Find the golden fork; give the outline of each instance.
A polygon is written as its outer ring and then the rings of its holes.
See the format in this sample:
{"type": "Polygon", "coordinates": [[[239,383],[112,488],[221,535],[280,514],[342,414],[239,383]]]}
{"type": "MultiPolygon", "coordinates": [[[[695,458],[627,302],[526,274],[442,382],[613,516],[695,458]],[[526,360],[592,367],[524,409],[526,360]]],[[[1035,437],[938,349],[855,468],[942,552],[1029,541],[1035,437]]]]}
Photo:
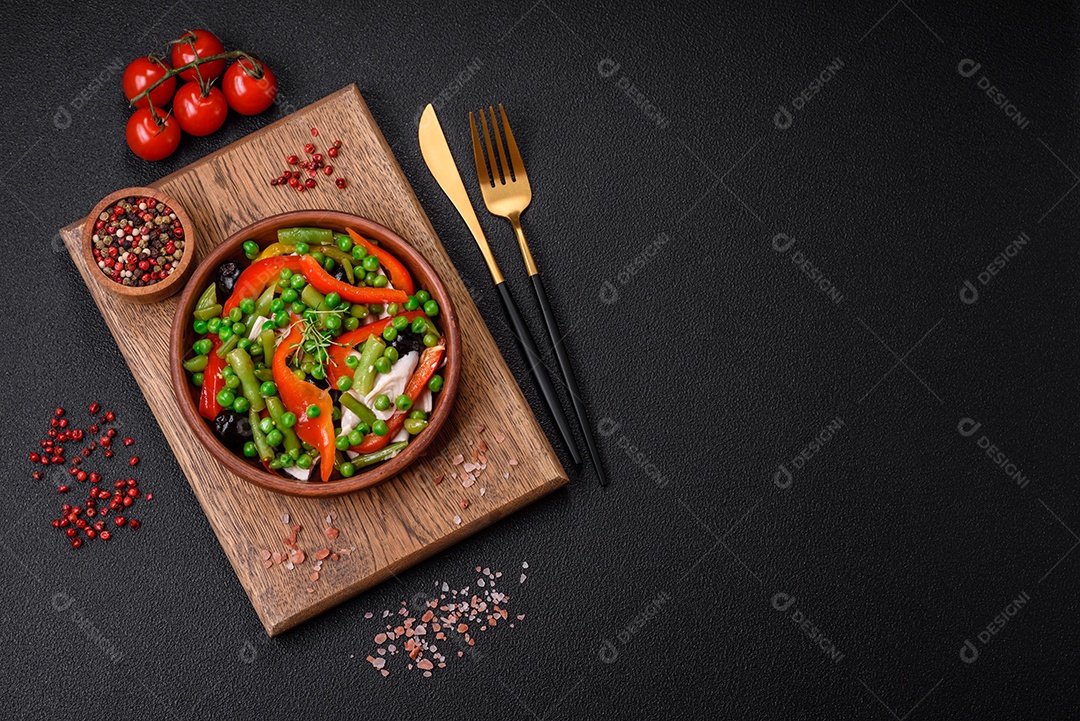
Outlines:
{"type": "Polygon", "coordinates": [[[524,263],[537,297],[559,366],[566,384],[594,466],[601,484],[606,486],[608,482],[570,363],[567,355],[536,264],[525,238],[521,223],[521,214],[531,202],[532,193],[521,155],[510,127],[506,112],[501,103],[499,107],[503,131],[501,135],[493,106],[488,107],[498,155],[498,165],[484,112],[479,112],[486,148],[486,161],[473,112],[469,115],[475,161],[479,183],[486,206],[491,213],[509,220],[514,231],[524,263]],[[504,150],[503,134],[507,143],[504,150]]]}

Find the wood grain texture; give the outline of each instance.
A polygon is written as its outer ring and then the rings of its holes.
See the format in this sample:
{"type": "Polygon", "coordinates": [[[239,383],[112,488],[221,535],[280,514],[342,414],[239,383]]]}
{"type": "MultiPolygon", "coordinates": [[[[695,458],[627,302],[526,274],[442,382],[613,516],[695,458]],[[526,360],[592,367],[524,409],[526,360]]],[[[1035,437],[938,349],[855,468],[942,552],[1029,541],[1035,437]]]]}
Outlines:
{"type": "Polygon", "coordinates": [[[508,369],[492,337],[355,85],[351,85],[152,184],[178,198],[193,221],[199,259],[233,232],[267,215],[303,208],[342,210],[378,221],[411,242],[437,270],[454,301],[460,322],[463,357],[461,382],[452,417],[424,458],[399,476],[371,489],[330,499],[306,499],[271,493],[237,478],[211,458],[195,440],[176,407],[168,372],[168,334],[154,330],[170,326],[177,298],[141,307],[112,296],[94,282],[79,247],[82,220],[60,231],[70,253],[119,346],[269,636],[275,636],[378,583],[567,483],[567,476],[508,369]],[[268,179],[281,172],[282,157],[311,140],[310,127],[318,127],[324,144],[340,137],[344,148],[334,163],[353,182],[345,193],[325,182],[303,195],[283,186],[269,187],[268,179]],[[303,527],[298,543],[309,559],[289,571],[283,564],[265,569],[258,550],[285,551],[282,540],[289,532],[279,518],[286,512],[303,527]],[[462,470],[450,461],[458,452],[468,457],[481,438],[486,439],[488,467],[467,490],[451,474],[462,470]],[[336,562],[325,561],[319,580],[311,582],[315,550],[325,547],[352,551],[336,562]],[[333,510],[340,536],[333,542],[324,535],[325,517],[333,510]],[[446,479],[438,486],[432,481],[442,473],[446,479]],[[506,435],[502,443],[495,442],[497,432],[506,435]]]}

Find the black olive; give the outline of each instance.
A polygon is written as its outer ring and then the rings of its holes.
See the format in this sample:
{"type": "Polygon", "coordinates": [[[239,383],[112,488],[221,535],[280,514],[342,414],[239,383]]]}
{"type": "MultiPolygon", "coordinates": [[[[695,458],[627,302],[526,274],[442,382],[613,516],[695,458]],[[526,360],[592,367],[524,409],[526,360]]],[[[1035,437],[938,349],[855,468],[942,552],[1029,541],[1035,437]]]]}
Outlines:
{"type": "Polygon", "coordinates": [[[412,333],[410,328],[398,333],[396,338],[388,344],[397,349],[401,357],[411,352],[423,353],[424,348],[421,337],[422,336],[412,333]]]}
{"type": "Polygon", "coordinates": [[[241,269],[238,264],[232,261],[226,261],[217,268],[216,282],[219,298],[228,298],[232,293],[238,278],[241,273],[241,269]]]}
{"type": "Polygon", "coordinates": [[[243,452],[244,444],[252,439],[252,429],[248,416],[225,409],[216,416],[213,426],[215,435],[229,448],[238,454],[243,452]]]}
{"type": "Polygon", "coordinates": [[[332,277],[342,282],[348,282],[348,277],[345,272],[344,267],[340,265],[336,265],[333,271],[330,273],[332,277]]]}

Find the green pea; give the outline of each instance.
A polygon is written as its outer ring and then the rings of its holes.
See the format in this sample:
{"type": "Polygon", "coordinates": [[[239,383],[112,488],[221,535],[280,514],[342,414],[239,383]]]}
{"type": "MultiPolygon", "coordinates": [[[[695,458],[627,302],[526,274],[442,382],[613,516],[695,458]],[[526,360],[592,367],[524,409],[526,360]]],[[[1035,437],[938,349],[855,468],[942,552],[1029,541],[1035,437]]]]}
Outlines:
{"type": "Polygon", "coordinates": [[[354,464],[350,462],[346,462],[341,465],[339,470],[343,477],[348,478],[355,474],[355,468],[354,464]]]}
{"type": "Polygon", "coordinates": [[[384,356],[383,356],[375,360],[373,365],[376,371],[385,374],[390,372],[392,367],[392,362],[384,356]]]}
{"type": "Polygon", "coordinates": [[[290,280],[293,274],[292,270],[286,267],[281,270],[279,274],[281,281],[286,282],[290,280]]]}
{"type": "Polygon", "coordinates": [[[342,252],[347,253],[351,252],[353,248],[353,242],[349,236],[345,235],[339,235],[336,239],[337,246],[342,252]]]}
{"type": "Polygon", "coordinates": [[[231,406],[236,397],[232,390],[224,389],[218,393],[217,398],[218,403],[222,406],[225,407],[231,406]]]}
{"type": "Polygon", "coordinates": [[[300,381],[306,381],[306,374],[304,370],[300,369],[294,369],[293,374],[296,379],[300,381]]]}
{"type": "Polygon", "coordinates": [[[328,273],[333,271],[336,264],[333,258],[327,258],[322,263],[323,267],[328,273]]]}
{"type": "Polygon", "coordinates": [[[255,308],[255,301],[249,297],[247,297],[240,300],[239,307],[244,314],[250,314],[254,312],[255,308]]]}
{"type": "Polygon", "coordinates": [[[297,421],[296,415],[291,412],[287,412],[282,415],[280,419],[280,423],[283,427],[288,429],[293,427],[297,421]]]}
{"type": "Polygon", "coordinates": [[[258,424],[258,426],[262,433],[266,434],[275,429],[275,425],[271,417],[267,417],[261,419],[258,424]]]}
{"type": "Polygon", "coordinates": [[[321,265],[325,260],[326,256],[322,252],[318,251],[311,252],[311,257],[317,262],[321,265]]]}
{"type": "Polygon", "coordinates": [[[398,331],[402,331],[409,327],[409,319],[401,315],[397,315],[391,322],[391,326],[398,330],[398,331]]]}
{"type": "Polygon", "coordinates": [[[350,446],[356,446],[360,445],[363,441],[365,433],[362,433],[358,428],[353,430],[347,435],[347,440],[350,446]]]}
{"type": "Polygon", "coordinates": [[[424,318],[418,317],[413,319],[410,326],[413,333],[421,334],[426,333],[427,323],[424,318]]]}
{"type": "MultiPolygon", "coordinates": [[[[358,432],[362,438],[371,432],[371,428],[365,423],[361,423],[355,430],[355,432],[358,432]]],[[[353,445],[358,445],[357,443],[353,445]]]]}
{"type": "Polygon", "coordinates": [[[243,452],[246,457],[255,457],[257,454],[257,449],[253,441],[249,441],[244,444],[243,448],[243,452]]]}
{"type": "Polygon", "coordinates": [[[384,306],[381,304],[371,304],[369,307],[371,313],[377,316],[381,314],[384,310],[384,306]]]}
{"type": "Polygon", "coordinates": [[[324,380],[326,376],[324,367],[320,365],[316,365],[312,370],[310,375],[317,380],[324,380]]]}
{"type": "Polygon", "coordinates": [[[282,467],[281,462],[279,458],[275,458],[268,462],[268,467],[273,470],[277,470],[282,467]]]}
{"type": "Polygon", "coordinates": [[[261,252],[258,244],[252,240],[247,240],[242,245],[245,256],[250,260],[254,260],[261,252]]]}
{"type": "Polygon", "coordinates": [[[376,273],[372,272],[367,272],[364,277],[364,281],[366,285],[373,285],[376,277],[378,277],[376,273]]]}
{"type": "Polygon", "coordinates": [[[399,358],[399,353],[398,349],[392,346],[387,346],[384,351],[383,356],[392,364],[396,363],[399,358]]]}
{"type": "Polygon", "coordinates": [[[291,288],[298,291],[304,288],[306,284],[306,279],[301,275],[297,274],[291,278],[290,283],[291,288]]]}
{"type": "Polygon", "coordinates": [[[374,405],[377,410],[384,411],[389,409],[391,405],[391,402],[387,394],[379,394],[374,401],[374,405]]]}
{"type": "Polygon", "coordinates": [[[428,414],[421,410],[414,410],[409,413],[409,419],[427,420],[428,414]]]}
{"type": "Polygon", "coordinates": [[[324,324],[329,331],[339,331],[342,326],[342,321],[339,315],[329,315],[324,319],[324,324]]]}
{"type": "Polygon", "coordinates": [[[318,405],[312,404],[307,407],[306,411],[306,415],[310,418],[318,418],[321,414],[321,409],[318,405]]]}
{"type": "Polygon", "coordinates": [[[243,350],[247,351],[251,356],[251,352],[252,342],[247,338],[245,337],[238,341],[238,347],[243,350]]]}
{"type": "Polygon", "coordinates": [[[220,376],[226,379],[235,375],[235,370],[231,366],[227,365],[220,371],[220,376]]]}
{"type": "Polygon", "coordinates": [[[372,285],[377,288],[385,288],[389,283],[388,278],[384,275],[376,275],[376,276],[371,284],[372,285]]]}
{"type": "Polygon", "coordinates": [[[388,325],[383,331],[382,336],[387,341],[393,341],[397,338],[398,334],[398,329],[392,325],[388,325]]]}
{"type": "Polygon", "coordinates": [[[301,241],[295,244],[295,252],[300,255],[307,254],[310,250],[309,244],[301,241]]]}
{"type": "Polygon", "coordinates": [[[197,387],[201,387],[204,382],[204,372],[197,372],[192,375],[191,380],[193,384],[197,387]]]}
{"type": "Polygon", "coordinates": [[[420,303],[415,295],[410,295],[404,305],[405,311],[413,311],[420,307],[420,303]]]}
{"type": "Polygon", "coordinates": [[[353,331],[360,327],[360,322],[357,318],[350,316],[345,319],[343,326],[346,331],[353,331]]]}
{"type": "Polygon", "coordinates": [[[420,290],[416,292],[415,296],[421,304],[425,303],[431,299],[430,293],[425,290],[420,290]]]}
{"type": "Polygon", "coordinates": [[[369,255],[362,260],[361,264],[364,270],[370,272],[376,272],[380,266],[378,258],[374,255],[369,255]]]}
{"type": "Polygon", "coordinates": [[[250,408],[250,403],[247,398],[241,395],[236,397],[232,405],[233,410],[238,413],[246,413],[250,408]]]}
{"type": "Polygon", "coordinates": [[[231,325],[227,325],[223,324],[220,328],[218,332],[218,338],[223,342],[227,341],[234,335],[231,325]]]}
{"type": "Polygon", "coordinates": [[[235,335],[242,336],[246,335],[248,329],[246,325],[242,322],[237,322],[232,325],[232,330],[235,335]]]}
{"type": "Polygon", "coordinates": [[[216,334],[219,330],[222,322],[220,318],[216,317],[207,321],[207,331],[216,334]]]}
{"type": "Polygon", "coordinates": [[[234,307],[229,313],[229,320],[233,322],[237,322],[241,320],[243,316],[243,311],[238,307],[234,307]]]}
{"type": "Polygon", "coordinates": [[[290,321],[290,317],[287,313],[282,310],[277,312],[274,317],[273,321],[275,326],[279,328],[283,328],[289,325],[290,321]]]}
{"type": "Polygon", "coordinates": [[[428,425],[428,420],[412,419],[406,419],[403,424],[406,431],[411,435],[416,435],[425,430],[428,425]]]}
{"type": "Polygon", "coordinates": [[[270,309],[271,313],[275,313],[279,312],[283,310],[285,306],[285,301],[279,297],[275,297],[270,304],[270,309]]]}
{"type": "Polygon", "coordinates": [[[391,303],[387,305],[386,310],[387,314],[391,316],[396,316],[400,311],[400,307],[398,303],[391,303]]]}
{"type": "Polygon", "coordinates": [[[290,309],[292,313],[298,315],[302,316],[305,311],[307,307],[303,302],[298,300],[290,305],[290,309]]]}
{"type": "Polygon", "coordinates": [[[352,317],[360,319],[366,318],[369,314],[369,310],[367,306],[362,304],[353,304],[350,309],[349,312],[352,317]]]}
{"type": "Polygon", "coordinates": [[[341,435],[336,438],[335,443],[336,448],[340,451],[346,451],[350,446],[349,440],[347,435],[341,435]]]}
{"type": "Polygon", "coordinates": [[[362,245],[357,244],[352,248],[351,253],[354,259],[359,262],[364,260],[364,259],[368,254],[367,249],[362,245]]]}
{"type": "Polygon", "coordinates": [[[280,445],[283,441],[283,435],[281,431],[275,428],[266,434],[266,440],[269,445],[273,447],[280,445]]]}
{"type": "Polygon", "coordinates": [[[278,391],[276,384],[272,381],[265,381],[260,386],[260,394],[265,397],[276,396],[278,391]]]}
{"type": "Polygon", "coordinates": [[[229,390],[236,391],[241,385],[239,377],[233,375],[225,378],[225,388],[229,390]]]}
{"type": "Polygon", "coordinates": [[[437,345],[439,341],[439,336],[435,334],[431,333],[426,333],[423,337],[422,341],[425,347],[433,347],[437,345]]]}
{"type": "Polygon", "coordinates": [[[347,391],[351,388],[353,381],[352,376],[344,375],[338,379],[337,386],[339,390],[343,391],[347,391]]]}
{"type": "Polygon", "coordinates": [[[345,363],[348,368],[355,370],[359,365],[359,358],[355,355],[350,355],[345,358],[345,363]]]}
{"type": "Polygon", "coordinates": [[[206,333],[208,329],[208,325],[207,321],[203,320],[195,320],[193,324],[193,329],[196,333],[201,335],[206,333]]]}
{"type": "Polygon", "coordinates": [[[253,359],[262,357],[264,350],[261,344],[252,342],[245,339],[241,343],[247,342],[248,344],[245,349],[253,359]]]}
{"type": "MultiPolygon", "coordinates": [[[[310,325],[317,323],[319,317],[315,310],[310,308],[303,313],[303,320],[310,325]]],[[[306,344],[304,348],[310,352],[314,350],[315,346],[313,343],[309,348],[306,344]]]]}
{"type": "Polygon", "coordinates": [[[212,341],[208,339],[202,339],[195,342],[192,347],[193,351],[196,355],[206,355],[213,349],[212,341]]]}
{"type": "Polygon", "coordinates": [[[389,431],[387,424],[381,420],[376,420],[372,426],[372,432],[376,435],[381,437],[387,435],[389,431]]]}
{"type": "Polygon", "coordinates": [[[313,460],[311,456],[307,453],[303,453],[297,458],[295,463],[299,468],[304,469],[310,469],[313,464],[313,460]]]}
{"type": "Polygon", "coordinates": [[[260,333],[268,330],[273,331],[275,328],[275,324],[273,319],[271,319],[263,322],[259,330],[260,333]]]}
{"type": "Polygon", "coordinates": [[[290,287],[283,291],[280,297],[282,304],[290,304],[297,301],[299,298],[298,292],[290,287]]]}
{"type": "Polygon", "coordinates": [[[425,302],[423,306],[424,311],[427,316],[432,317],[437,316],[439,312],[439,306],[436,300],[430,300],[425,302]]]}
{"type": "Polygon", "coordinates": [[[402,394],[397,397],[395,401],[395,406],[402,411],[408,411],[412,406],[412,400],[407,394],[402,394]]]}
{"type": "Polygon", "coordinates": [[[438,392],[442,389],[443,385],[443,377],[438,374],[432,376],[428,383],[428,388],[433,392],[438,392]]]}
{"type": "Polygon", "coordinates": [[[331,292],[325,296],[324,301],[327,307],[332,309],[338,307],[341,303],[341,296],[336,292],[331,292]]]}

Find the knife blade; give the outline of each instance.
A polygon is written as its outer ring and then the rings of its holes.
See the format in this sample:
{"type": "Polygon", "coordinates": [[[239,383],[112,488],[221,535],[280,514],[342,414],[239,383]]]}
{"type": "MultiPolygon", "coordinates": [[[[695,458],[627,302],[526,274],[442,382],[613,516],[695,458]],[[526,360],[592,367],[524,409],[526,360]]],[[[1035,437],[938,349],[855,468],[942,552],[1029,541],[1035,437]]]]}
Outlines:
{"type": "Polygon", "coordinates": [[[581,458],[557,394],[535,343],[513,299],[480,225],[432,104],[428,104],[422,114],[418,131],[421,153],[431,173],[464,220],[480,249],[501,299],[512,330],[524,353],[546,403],[575,464],[580,464],[581,458]]]}

